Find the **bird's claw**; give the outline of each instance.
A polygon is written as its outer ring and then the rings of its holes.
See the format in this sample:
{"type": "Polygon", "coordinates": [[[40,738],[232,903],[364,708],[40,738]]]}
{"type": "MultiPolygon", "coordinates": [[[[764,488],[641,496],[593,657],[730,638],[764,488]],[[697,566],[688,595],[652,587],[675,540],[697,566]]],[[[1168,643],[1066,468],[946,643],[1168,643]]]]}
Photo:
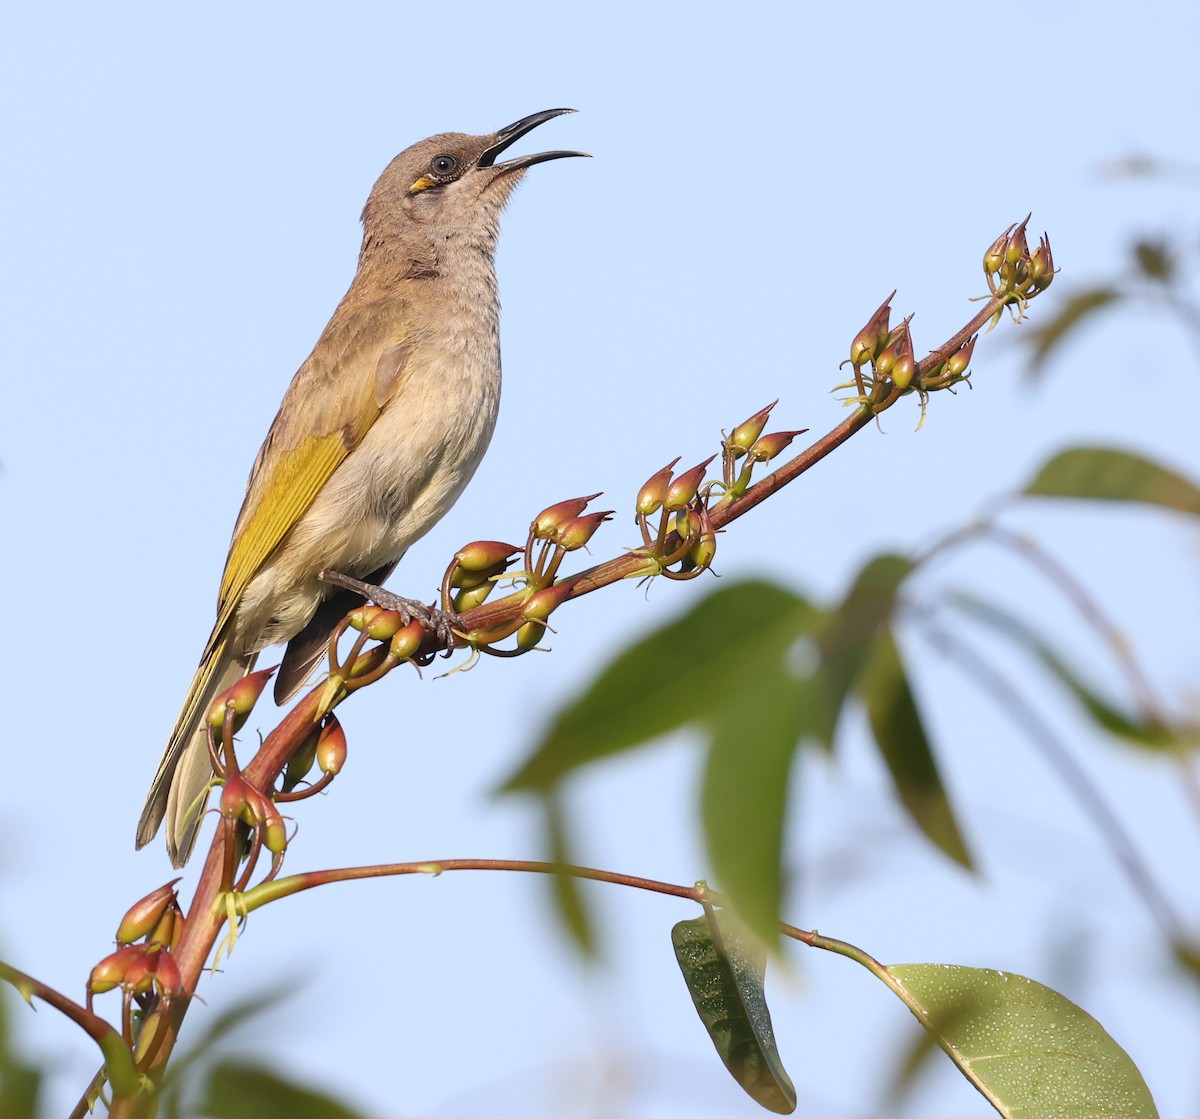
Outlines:
{"type": "Polygon", "coordinates": [[[459,616],[455,613],[426,605],[419,601],[397,595],[381,587],[352,578],[333,571],[324,571],[321,575],[322,581],[353,591],[383,608],[399,612],[406,625],[415,620],[438,639],[439,644],[449,652],[458,644],[455,630],[459,623],[459,616]]]}

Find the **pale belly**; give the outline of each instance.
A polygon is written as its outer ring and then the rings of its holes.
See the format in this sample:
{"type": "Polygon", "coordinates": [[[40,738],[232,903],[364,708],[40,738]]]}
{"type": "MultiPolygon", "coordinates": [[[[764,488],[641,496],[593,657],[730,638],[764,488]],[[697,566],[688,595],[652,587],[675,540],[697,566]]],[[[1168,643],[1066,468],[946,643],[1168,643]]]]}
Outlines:
{"type": "Polygon", "coordinates": [[[449,510],[473,476],[490,441],[497,417],[500,377],[498,351],[466,372],[463,361],[444,360],[440,367],[406,382],[401,392],[384,409],[361,443],[346,457],[265,566],[252,578],[235,613],[236,643],[245,654],[290,639],[305,626],[331,588],[317,577],[326,568],[359,578],[397,560],[449,510]]]}

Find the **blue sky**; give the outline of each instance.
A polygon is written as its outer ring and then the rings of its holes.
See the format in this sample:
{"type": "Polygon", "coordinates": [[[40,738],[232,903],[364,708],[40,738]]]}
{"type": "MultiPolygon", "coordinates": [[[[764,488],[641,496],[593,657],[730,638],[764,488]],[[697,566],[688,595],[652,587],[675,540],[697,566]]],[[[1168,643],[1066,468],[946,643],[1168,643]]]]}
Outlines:
{"type": "MultiPolygon", "coordinates": [[[[472,488],[396,573],[396,590],[430,596],[450,553],[470,538],[513,538],[550,501],[601,489],[624,510],[645,478],[674,455],[699,462],[727,428],[778,396],[781,426],[826,430],[844,414],[829,392],[854,332],[893,287],[923,351],[966,321],[986,244],[1026,212],[1051,233],[1063,285],[1115,271],[1128,234],[1194,221],[1195,196],[1175,186],[1106,181],[1099,164],[1131,152],[1193,161],[1200,77],[1169,57],[1200,34],[1195,5],[1149,2],[1133,7],[1055,4],[1024,10],[930,2],[898,14],[895,5],[609,5],[581,11],[543,5],[27,5],[9,14],[0,47],[7,173],[0,184],[5,406],[0,413],[4,673],[10,692],[0,810],[0,939],[14,964],[77,993],[128,902],[170,876],[162,850],[132,851],[133,828],[150,776],[202,646],[243,481],[284,388],[350,280],[358,246],[357,216],[374,178],[397,150],[438,130],[486,132],[543,107],[577,107],[524,144],[584,149],[596,157],[533,168],[509,207],[500,252],[505,383],[499,430],[472,488]]],[[[302,992],[254,1043],[381,1116],[753,1115],[714,1058],[676,976],[667,933],[688,907],[597,887],[609,959],[601,970],[579,965],[549,922],[541,885],[511,876],[449,875],[438,880],[342,886],[263,911],[204,994],[212,1013],[260,983],[305,977],[302,992]]],[[[1145,918],[1073,804],[1011,729],[941,664],[919,682],[984,868],[975,881],[944,867],[907,831],[853,726],[837,769],[806,761],[796,783],[794,920],[858,943],[883,960],[939,960],[1009,968],[1070,987],[1070,957],[1091,977],[1071,990],[1136,1057],[1167,1115],[1196,1104],[1194,1006],[1171,988],[1145,918]]],[[[976,348],[974,391],[936,401],[924,430],[900,410],[722,537],[717,566],[726,575],[767,574],[817,594],[837,594],[856,564],[883,547],[912,548],[974,513],[1066,442],[1121,442],[1199,473],[1188,407],[1195,383],[1178,337],[1146,318],[1096,335],[1033,392],[1005,329],[976,348]]],[[[488,796],[550,714],[615,648],[688,605],[696,584],[612,588],[558,614],[553,651],[424,682],[395,677],[346,709],[352,761],[330,797],[300,813],[302,865],[540,853],[531,814],[488,796]]],[[[1151,517],[1106,518],[1039,510],[1017,522],[1078,563],[1175,695],[1196,697],[1196,535],[1151,517]]],[[[880,1072],[863,1053],[888,1052],[906,1027],[905,1012],[843,962],[799,952],[772,988],[781,1050],[810,1112],[869,1115],[880,1072]]],[[[688,809],[697,781],[695,745],[682,738],[602,769],[573,792],[586,862],[688,883],[706,872],[688,809]]],[[[1077,739],[1168,882],[1196,866],[1196,838],[1170,774],[1077,739]]],[[[58,1064],[52,1115],[62,1112],[94,1062],[88,1045],[46,1011],[20,1020],[31,1045],[58,1064]]],[[[1031,584],[1013,591],[1102,677],[1068,615],[1031,584]]],[[[924,1115],[989,1113],[949,1072],[930,1081],[924,1115]]],[[[982,556],[945,577],[1012,590],[1016,570],[982,556]]],[[[597,559],[635,542],[624,516],[596,540],[597,559]]]]}

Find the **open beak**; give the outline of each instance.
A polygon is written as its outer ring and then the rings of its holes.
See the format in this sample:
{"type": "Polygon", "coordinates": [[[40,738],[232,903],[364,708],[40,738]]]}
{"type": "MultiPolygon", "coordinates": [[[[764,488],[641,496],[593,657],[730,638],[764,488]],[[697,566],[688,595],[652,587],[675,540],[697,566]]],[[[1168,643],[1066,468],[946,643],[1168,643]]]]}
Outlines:
{"type": "Polygon", "coordinates": [[[498,170],[509,171],[527,168],[541,162],[568,157],[587,157],[587,153],[576,151],[549,151],[512,159],[500,164],[495,163],[496,158],[518,140],[540,125],[556,117],[577,111],[569,108],[557,108],[536,113],[521,119],[495,133],[495,142],[484,151],[477,163],[478,168],[494,167],[498,170]]]}

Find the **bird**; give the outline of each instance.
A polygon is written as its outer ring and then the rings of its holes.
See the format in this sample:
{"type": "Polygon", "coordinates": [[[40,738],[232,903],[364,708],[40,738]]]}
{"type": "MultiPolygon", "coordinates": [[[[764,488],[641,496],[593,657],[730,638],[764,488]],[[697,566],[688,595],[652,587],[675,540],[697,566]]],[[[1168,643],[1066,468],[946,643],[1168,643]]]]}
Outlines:
{"type": "Polygon", "coordinates": [[[185,865],[195,845],[213,772],[204,722],[215,698],[253,668],[257,655],[269,646],[287,643],[275,684],[275,702],[283,704],[301,687],[322,655],[332,630],[361,597],[320,580],[326,570],[374,585],[385,580],[410,546],[446,514],[476,472],[496,425],[501,385],[498,291],[494,263],[501,214],[517,183],[534,164],[587,153],[551,150],[497,162],[498,156],[536,127],[573,109],[536,112],[488,135],[440,134],[416,143],[395,157],[374,184],[362,213],[363,239],[354,278],[310,354],[293,377],[251,470],[219,587],[216,621],[150,787],[135,836],[138,849],[151,841],[165,820],[168,855],[175,868],[185,865]]]}

